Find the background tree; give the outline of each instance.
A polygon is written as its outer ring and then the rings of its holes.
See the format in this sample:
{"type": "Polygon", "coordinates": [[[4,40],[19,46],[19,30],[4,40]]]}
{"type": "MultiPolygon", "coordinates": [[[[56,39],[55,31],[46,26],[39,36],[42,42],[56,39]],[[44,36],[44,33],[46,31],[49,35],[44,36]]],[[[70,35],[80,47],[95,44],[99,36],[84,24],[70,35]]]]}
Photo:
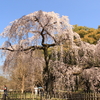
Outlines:
{"type": "Polygon", "coordinates": [[[3,90],[5,84],[6,85],[8,86],[9,84],[9,80],[3,76],[0,76],[0,89],[3,90]]]}
{"type": "Polygon", "coordinates": [[[91,28],[84,26],[73,25],[73,31],[78,33],[83,41],[87,42],[91,44],[96,44],[100,37],[100,33],[99,35],[100,31],[99,27],[98,25],[98,29],[91,28]]]}
{"type": "Polygon", "coordinates": [[[36,50],[33,52],[28,53],[28,56],[27,53],[20,52],[15,55],[15,53],[9,52],[7,52],[6,59],[4,64],[4,68],[5,67],[9,69],[11,70],[8,70],[10,75],[10,82],[14,84],[9,87],[15,90],[21,90],[22,92],[22,93],[26,90],[31,90],[33,91],[35,86],[43,86],[42,77],[43,67],[42,67],[44,64],[44,60],[42,55],[44,55],[39,51],[36,50]],[[10,61],[10,63],[7,62],[10,61]],[[10,54],[10,58],[9,56],[10,54]]]}

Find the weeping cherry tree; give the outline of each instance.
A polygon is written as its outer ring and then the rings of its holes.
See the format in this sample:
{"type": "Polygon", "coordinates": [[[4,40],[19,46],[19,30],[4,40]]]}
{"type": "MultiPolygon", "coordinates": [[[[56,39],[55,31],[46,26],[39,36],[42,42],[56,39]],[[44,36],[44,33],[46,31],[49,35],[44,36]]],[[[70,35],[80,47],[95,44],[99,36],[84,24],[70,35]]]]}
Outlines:
{"type": "Polygon", "coordinates": [[[50,55],[48,54],[48,50],[49,48],[54,46],[59,45],[64,41],[68,39],[70,42],[71,44],[73,40],[72,35],[73,37],[72,27],[69,23],[69,20],[67,16],[59,16],[57,13],[51,12],[36,11],[36,12],[23,16],[20,18],[10,23],[11,24],[4,29],[4,32],[1,33],[1,36],[6,37],[8,39],[0,49],[4,50],[5,51],[14,52],[27,52],[27,56],[29,51],[30,52],[31,52],[37,49],[38,50],[43,50],[44,57],[45,63],[45,67],[43,67],[43,78],[45,89],[48,93],[49,89],[50,79],[51,78],[50,75],[49,67],[50,55]]]}

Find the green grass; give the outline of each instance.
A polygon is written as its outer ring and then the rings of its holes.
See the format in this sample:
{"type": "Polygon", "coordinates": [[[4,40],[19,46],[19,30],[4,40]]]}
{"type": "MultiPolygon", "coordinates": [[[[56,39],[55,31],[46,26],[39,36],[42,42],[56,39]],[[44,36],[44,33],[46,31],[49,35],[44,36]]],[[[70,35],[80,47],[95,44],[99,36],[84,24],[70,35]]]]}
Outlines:
{"type": "Polygon", "coordinates": [[[50,100],[67,100],[65,99],[61,99],[57,98],[53,98],[50,100]]]}
{"type": "MultiPolygon", "coordinates": [[[[13,99],[20,100],[22,99],[25,100],[23,99],[32,100],[33,97],[34,99],[34,95],[31,94],[33,93],[23,93],[23,94],[19,92],[8,92],[8,94],[7,98],[11,98],[8,100],[15,100],[13,99]]],[[[0,93],[0,98],[4,97],[3,96],[3,93],[4,92],[0,93]]]]}

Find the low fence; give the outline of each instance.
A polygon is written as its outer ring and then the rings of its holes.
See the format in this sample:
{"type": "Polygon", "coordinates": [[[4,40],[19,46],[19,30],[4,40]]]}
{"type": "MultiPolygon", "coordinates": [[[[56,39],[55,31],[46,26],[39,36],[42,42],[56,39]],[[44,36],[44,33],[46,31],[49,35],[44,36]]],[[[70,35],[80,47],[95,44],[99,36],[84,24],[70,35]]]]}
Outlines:
{"type": "Polygon", "coordinates": [[[100,100],[100,93],[89,93],[91,92],[87,93],[83,93],[73,92],[67,92],[63,93],[59,92],[55,94],[54,94],[53,98],[57,98],[59,100],[59,99],[62,100],[100,100]]]}
{"type": "MultiPolygon", "coordinates": [[[[19,91],[10,91],[6,94],[8,95],[6,95],[2,92],[0,94],[0,100],[33,100],[35,97],[35,95],[30,92],[26,92],[22,93],[19,91]],[[5,99],[5,95],[7,97],[5,99]]],[[[38,98],[37,100],[39,100],[38,98]]]]}
{"type": "Polygon", "coordinates": [[[100,93],[85,93],[71,92],[55,92],[51,95],[44,93],[43,92],[38,94],[39,95],[35,95],[30,92],[25,92],[22,94],[21,92],[15,91],[10,91],[12,92],[8,92],[6,99],[3,99],[3,93],[0,94],[0,98],[2,98],[0,100],[100,100],[100,93]]]}

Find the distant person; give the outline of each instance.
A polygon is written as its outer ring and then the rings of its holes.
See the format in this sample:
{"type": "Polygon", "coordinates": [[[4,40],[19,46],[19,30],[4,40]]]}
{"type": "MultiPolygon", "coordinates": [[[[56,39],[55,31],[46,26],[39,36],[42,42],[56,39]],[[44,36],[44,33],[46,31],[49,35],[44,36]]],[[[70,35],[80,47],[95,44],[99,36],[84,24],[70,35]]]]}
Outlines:
{"type": "Polygon", "coordinates": [[[4,89],[4,93],[7,97],[7,86],[5,84],[4,89]]]}
{"type": "Polygon", "coordinates": [[[35,95],[39,94],[38,93],[38,87],[36,87],[34,88],[35,92],[35,95]]]}
{"type": "Polygon", "coordinates": [[[4,89],[3,100],[6,100],[7,94],[7,86],[5,84],[4,89]]]}

